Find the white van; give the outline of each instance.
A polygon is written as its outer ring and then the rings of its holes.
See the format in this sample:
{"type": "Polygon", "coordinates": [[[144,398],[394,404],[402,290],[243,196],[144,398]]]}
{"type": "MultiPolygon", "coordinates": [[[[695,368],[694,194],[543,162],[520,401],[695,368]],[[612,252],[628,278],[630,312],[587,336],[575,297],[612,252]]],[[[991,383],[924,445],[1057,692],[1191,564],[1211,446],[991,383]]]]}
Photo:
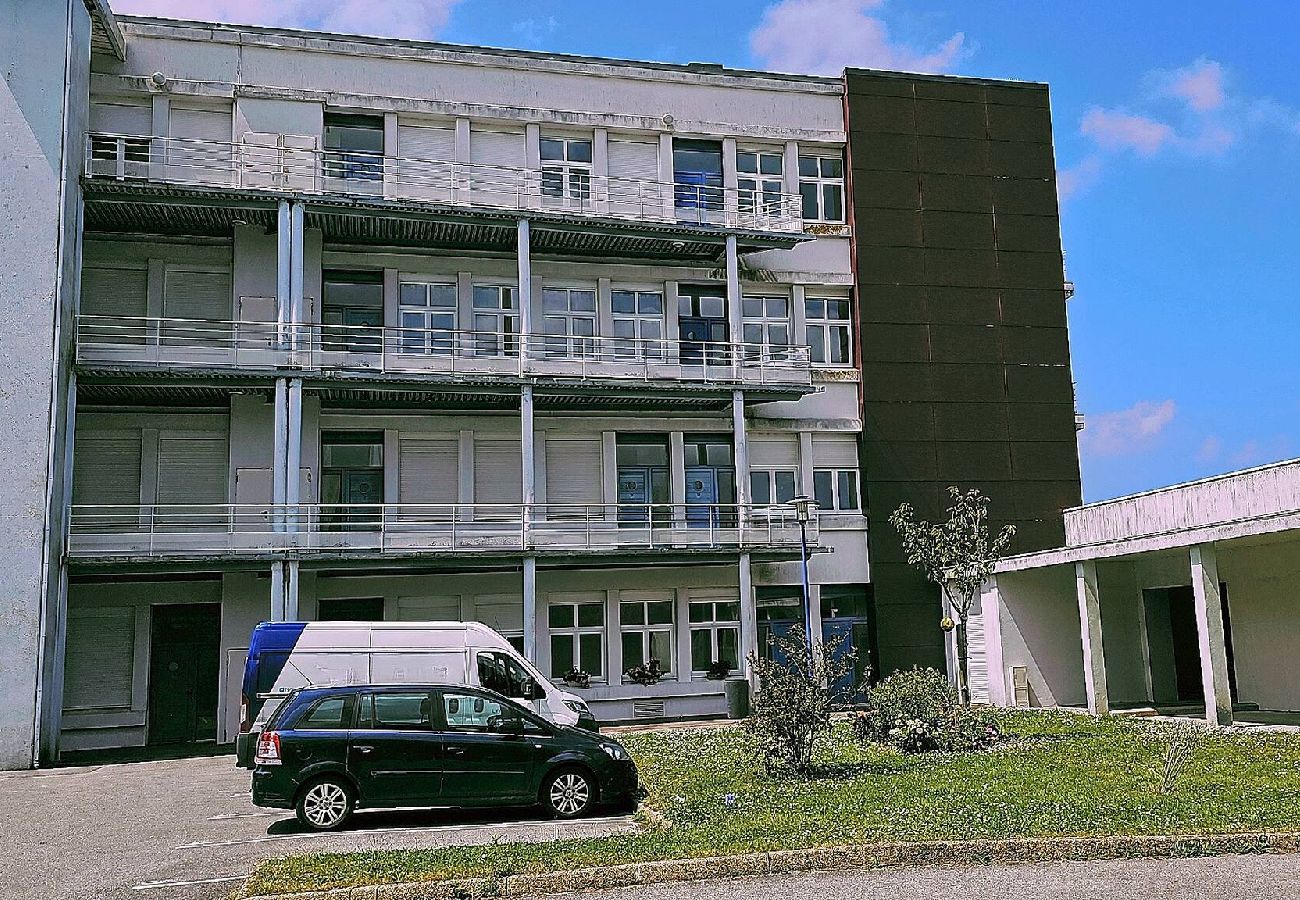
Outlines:
{"type": "Polygon", "coordinates": [[[555,687],[503,637],[483,624],[473,622],[285,622],[257,624],[251,636],[242,687],[240,732],[235,745],[240,766],[250,767],[257,734],[285,697],[297,688],[362,684],[438,683],[477,685],[515,699],[556,724],[596,730],[595,720],[583,699],[555,687]]]}

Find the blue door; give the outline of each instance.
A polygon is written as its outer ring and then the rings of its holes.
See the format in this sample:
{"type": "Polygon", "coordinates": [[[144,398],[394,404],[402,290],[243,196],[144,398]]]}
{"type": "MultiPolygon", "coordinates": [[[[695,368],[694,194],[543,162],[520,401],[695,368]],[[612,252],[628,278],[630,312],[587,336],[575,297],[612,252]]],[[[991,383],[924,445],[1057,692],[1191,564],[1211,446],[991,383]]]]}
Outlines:
{"type": "Polygon", "coordinates": [[[642,468],[620,467],[618,474],[618,519],[620,523],[643,524],[649,521],[648,513],[650,498],[649,486],[650,482],[648,469],[642,468]]]}
{"type": "Polygon", "coordinates": [[[718,501],[718,482],[716,468],[707,466],[692,466],[685,469],[686,495],[686,517],[688,527],[707,528],[711,523],[716,525],[716,505],[718,501]]]}

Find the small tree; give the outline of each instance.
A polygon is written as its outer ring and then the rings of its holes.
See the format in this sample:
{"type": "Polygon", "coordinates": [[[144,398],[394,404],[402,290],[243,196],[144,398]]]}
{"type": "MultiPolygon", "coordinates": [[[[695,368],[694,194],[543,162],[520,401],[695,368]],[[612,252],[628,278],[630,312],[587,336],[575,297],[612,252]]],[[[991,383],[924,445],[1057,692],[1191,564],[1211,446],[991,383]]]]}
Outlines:
{"type": "Polygon", "coordinates": [[[892,513],[889,520],[899,534],[908,563],[922,570],[927,578],[941,587],[947,610],[943,624],[945,630],[956,629],[958,695],[963,706],[970,703],[968,679],[968,617],[976,594],[1006,550],[1015,533],[1015,527],[1007,524],[991,539],[988,522],[988,498],[975,489],[964,491],[952,485],[947,489],[953,500],[947,522],[916,521],[914,509],[905,502],[892,513]]]}
{"type": "Polygon", "coordinates": [[[815,642],[810,649],[802,627],[797,625],[782,637],[770,639],[770,644],[775,651],[770,659],[752,653],[749,660],[758,680],[758,690],[745,726],[753,742],[755,752],[761,757],[768,772],[788,771],[801,776],[809,774],[816,742],[831,730],[830,718],[834,705],[833,686],[854,668],[855,651],[840,652],[844,637],[837,637],[825,642],[815,642]]]}

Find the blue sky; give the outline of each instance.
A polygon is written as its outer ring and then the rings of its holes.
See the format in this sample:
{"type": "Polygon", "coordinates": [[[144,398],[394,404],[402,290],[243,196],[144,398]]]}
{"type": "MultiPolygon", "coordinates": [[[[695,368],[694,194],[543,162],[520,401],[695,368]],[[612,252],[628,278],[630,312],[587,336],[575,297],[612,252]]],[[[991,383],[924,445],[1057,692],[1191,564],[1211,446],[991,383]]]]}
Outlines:
{"type": "Polygon", "coordinates": [[[1081,438],[1085,499],[1094,500],[1300,454],[1300,72],[1300,4],[1282,0],[1253,0],[1249,3],[993,0],[978,3],[932,0],[662,0],[630,4],[583,0],[113,0],[115,10],[439,38],[448,41],[680,62],[709,61],[739,67],[836,72],[845,64],[1044,81],[1051,83],[1058,165],[1063,183],[1062,223],[1068,271],[1078,290],[1069,307],[1078,406],[1089,422],[1081,438]]]}

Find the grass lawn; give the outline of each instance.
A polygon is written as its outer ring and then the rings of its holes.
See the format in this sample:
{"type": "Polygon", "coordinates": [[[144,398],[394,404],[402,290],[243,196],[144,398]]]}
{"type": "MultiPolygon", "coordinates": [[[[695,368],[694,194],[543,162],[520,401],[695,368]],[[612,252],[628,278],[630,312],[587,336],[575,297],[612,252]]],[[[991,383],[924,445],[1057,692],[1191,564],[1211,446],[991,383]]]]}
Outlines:
{"type": "Polygon", "coordinates": [[[258,868],[249,883],[249,893],[275,893],[379,883],[555,871],[632,862],[881,841],[1300,830],[1300,736],[1273,734],[1212,734],[1201,743],[1172,792],[1160,794],[1162,752],[1142,735],[1154,725],[1060,713],[1021,711],[999,714],[1008,739],[992,751],[974,754],[905,756],[880,747],[858,747],[841,725],[819,753],[819,775],[813,779],[769,778],[746,752],[745,733],[737,728],[640,733],[625,740],[638,762],[650,805],[672,824],[635,834],[549,843],[311,855],[268,861],[258,868]]]}

